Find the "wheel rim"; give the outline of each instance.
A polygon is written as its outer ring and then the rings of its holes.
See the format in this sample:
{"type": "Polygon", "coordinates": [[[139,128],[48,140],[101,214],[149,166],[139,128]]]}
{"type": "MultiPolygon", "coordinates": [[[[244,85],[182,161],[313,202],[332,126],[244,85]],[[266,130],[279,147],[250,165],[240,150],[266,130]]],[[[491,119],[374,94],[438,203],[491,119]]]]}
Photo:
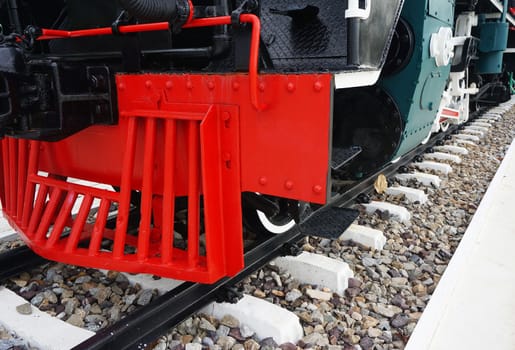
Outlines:
{"type": "Polygon", "coordinates": [[[266,230],[274,234],[280,234],[284,233],[294,227],[296,223],[292,218],[284,217],[278,220],[269,218],[266,214],[258,210],[256,210],[259,220],[266,230]]]}

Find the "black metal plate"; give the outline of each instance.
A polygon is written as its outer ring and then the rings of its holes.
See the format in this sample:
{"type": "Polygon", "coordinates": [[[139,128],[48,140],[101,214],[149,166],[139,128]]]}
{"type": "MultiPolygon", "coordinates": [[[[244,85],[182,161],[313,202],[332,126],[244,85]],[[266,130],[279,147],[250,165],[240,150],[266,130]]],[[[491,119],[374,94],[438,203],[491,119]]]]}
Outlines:
{"type": "Polygon", "coordinates": [[[341,236],[344,232],[356,219],[359,215],[359,211],[354,209],[326,206],[316,211],[305,221],[299,225],[301,233],[308,236],[315,236],[325,238],[335,239],[341,236]]]}
{"type": "Polygon", "coordinates": [[[262,38],[275,69],[291,71],[342,70],[347,64],[347,22],[345,18],[345,7],[342,2],[331,0],[308,1],[288,0],[279,1],[273,0],[263,0],[261,4],[262,38]],[[287,10],[293,8],[301,8],[309,5],[316,6],[319,10],[318,16],[314,19],[309,21],[295,21],[289,16],[274,13],[270,10],[287,10]]]}
{"type": "Polygon", "coordinates": [[[359,146],[352,146],[344,148],[337,147],[333,147],[332,153],[331,166],[332,170],[337,170],[347,163],[353,159],[362,152],[362,148],[359,146]]]}

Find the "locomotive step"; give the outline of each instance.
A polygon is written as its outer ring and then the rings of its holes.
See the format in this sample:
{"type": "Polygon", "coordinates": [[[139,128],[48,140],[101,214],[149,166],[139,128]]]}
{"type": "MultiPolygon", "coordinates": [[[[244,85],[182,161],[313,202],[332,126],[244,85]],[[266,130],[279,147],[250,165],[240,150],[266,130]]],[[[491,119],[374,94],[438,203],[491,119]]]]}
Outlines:
{"type": "Polygon", "coordinates": [[[307,236],[315,236],[324,238],[335,239],[341,236],[342,233],[349,228],[351,224],[355,221],[359,214],[359,211],[354,209],[334,207],[328,206],[316,211],[303,222],[299,226],[301,233],[307,236]]]}
{"type": "Polygon", "coordinates": [[[349,162],[357,156],[362,152],[362,148],[359,146],[351,146],[346,148],[334,147],[332,151],[331,168],[333,170],[337,170],[349,162]]]}

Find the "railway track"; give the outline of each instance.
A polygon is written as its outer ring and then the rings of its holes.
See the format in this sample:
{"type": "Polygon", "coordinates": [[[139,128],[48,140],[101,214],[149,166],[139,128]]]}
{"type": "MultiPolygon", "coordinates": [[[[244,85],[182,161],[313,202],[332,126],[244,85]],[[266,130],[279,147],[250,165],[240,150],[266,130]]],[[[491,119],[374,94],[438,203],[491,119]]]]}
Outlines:
{"type": "MultiPolygon", "coordinates": [[[[437,282],[434,277],[430,285],[427,278],[411,287],[411,282],[416,281],[409,273],[425,264],[410,260],[415,254],[421,260],[427,259],[414,242],[421,237],[426,237],[428,246],[436,249],[438,256],[433,259],[443,262],[448,261],[460,238],[460,225],[447,243],[448,247],[433,246],[430,236],[438,234],[438,224],[421,217],[421,205],[410,205],[407,193],[396,195],[373,195],[372,189],[379,174],[383,174],[394,182],[400,181],[413,187],[416,180],[394,180],[400,168],[404,171],[433,164],[422,158],[434,158],[434,154],[424,155],[429,147],[454,156],[442,160],[428,172],[433,176],[454,166],[459,153],[468,148],[471,153],[479,153],[474,145],[486,132],[480,128],[493,130],[494,126],[488,127],[497,117],[492,117],[472,126],[468,131],[453,129],[432,138],[429,143],[409,153],[395,164],[384,168],[344,193],[333,198],[331,205],[348,207],[355,204],[358,196],[362,202],[365,196],[375,200],[388,199],[398,206],[379,213],[372,206],[368,215],[363,208],[359,223],[380,229],[385,235],[386,250],[379,247],[367,248],[362,244],[351,244],[345,245],[338,241],[311,238],[307,240],[297,227],[281,235],[268,237],[256,243],[245,255],[246,268],[234,278],[222,280],[213,285],[184,283],[154,299],[150,303],[134,311],[118,322],[97,331],[95,335],[75,347],[75,349],[136,349],[152,348],[165,349],[183,345],[185,327],[168,330],[213,301],[234,301],[240,297],[240,291],[279,304],[300,316],[303,327],[304,336],[300,345],[350,347],[358,344],[363,348],[398,348],[405,343],[414,322],[423,305],[408,305],[410,301],[402,292],[409,289],[427,298],[437,282]],[[293,282],[292,273],[284,272],[275,265],[268,265],[274,258],[294,253],[299,249],[346,261],[355,274],[346,292],[335,293],[321,285],[304,281],[293,282]],[[413,223],[404,224],[392,219],[400,205],[409,204],[413,223]],[[384,251],[401,253],[416,266],[414,270],[408,270],[398,267],[405,262],[384,255],[384,251]],[[372,293],[380,294],[383,275],[390,276],[391,282],[384,289],[393,289],[395,293],[387,297],[379,295],[374,302],[372,293]],[[313,319],[313,311],[319,311],[321,303],[332,306],[333,311],[317,312],[323,316],[313,319]],[[294,289],[302,294],[292,302],[293,296],[286,297],[294,289]],[[458,148],[442,148],[444,143],[460,144],[458,148]],[[324,320],[324,314],[330,314],[334,321],[324,320]],[[402,244],[412,243],[403,251],[402,244]],[[374,304],[368,312],[366,304],[374,304]],[[387,265],[383,262],[388,259],[392,260],[387,265]]],[[[32,266],[37,266],[42,263],[23,247],[14,252],[8,252],[0,255],[1,265],[0,276],[4,279],[27,271],[32,266]],[[18,261],[12,260],[7,254],[18,256],[18,261]]],[[[188,344],[198,336],[207,348],[209,341],[199,336],[213,334],[200,327],[201,317],[190,318],[192,325],[188,330],[196,332],[188,344]]],[[[433,182],[427,191],[433,204],[442,201],[433,182]]],[[[222,324],[208,317],[207,321],[217,330],[222,324]]],[[[418,181],[435,181],[435,177],[420,177],[418,181]]],[[[441,276],[441,267],[435,270],[434,276],[441,276]]],[[[462,219],[471,216],[467,209],[462,219]]],[[[250,341],[245,347],[256,346],[250,341]]],[[[215,344],[222,336],[211,341],[215,344]]],[[[230,343],[218,344],[222,348],[230,343]]],[[[261,347],[274,345],[262,343],[261,347]]],[[[192,350],[195,345],[188,345],[192,350]]]]}

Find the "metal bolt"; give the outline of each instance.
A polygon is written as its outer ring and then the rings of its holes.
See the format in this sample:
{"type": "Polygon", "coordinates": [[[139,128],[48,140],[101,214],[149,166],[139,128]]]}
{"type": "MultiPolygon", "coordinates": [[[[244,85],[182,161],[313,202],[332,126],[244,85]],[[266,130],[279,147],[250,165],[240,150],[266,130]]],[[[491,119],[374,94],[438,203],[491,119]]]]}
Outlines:
{"type": "Polygon", "coordinates": [[[265,186],[266,185],[268,181],[266,177],[262,176],[264,177],[260,177],[259,180],[259,184],[263,186],[265,186]]]}
{"type": "Polygon", "coordinates": [[[166,89],[170,90],[171,89],[173,88],[173,82],[171,81],[167,81],[165,85],[166,89]]]}
{"type": "Polygon", "coordinates": [[[233,82],[232,86],[235,91],[239,90],[240,86],[240,83],[235,81],[236,82],[233,82]]]}
{"type": "Polygon", "coordinates": [[[265,83],[263,82],[262,81],[259,85],[259,90],[262,92],[264,92],[266,87],[265,83]]]}
{"type": "Polygon", "coordinates": [[[215,86],[214,82],[210,81],[208,83],[208,87],[211,91],[212,90],[216,87],[215,86]]]}
{"type": "Polygon", "coordinates": [[[319,185],[315,185],[313,188],[313,192],[316,194],[320,194],[321,193],[323,188],[321,188],[323,187],[319,185]]]}
{"type": "Polygon", "coordinates": [[[294,186],[294,184],[291,180],[287,180],[284,185],[284,187],[288,190],[292,190],[294,186]]]}
{"type": "Polygon", "coordinates": [[[320,82],[318,81],[314,83],[314,89],[316,92],[320,92],[322,90],[323,86],[324,85],[320,82]]]}
{"type": "Polygon", "coordinates": [[[191,90],[192,88],[193,90],[193,85],[191,81],[188,81],[186,84],[187,89],[191,90]]]}
{"type": "Polygon", "coordinates": [[[296,88],[294,83],[291,82],[287,84],[287,89],[289,92],[293,92],[295,91],[295,87],[296,88]]]}
{"type": "Polygon", "coordinates": [[[126,89],[126,85],[124,83],[120,83],[119,82],[118,87],[120,91],[124,91],[126,89]]]}
{"type": "Polygon", "coordinates": [[[150,89],[152,86],[152,82],[149,80],[148,79],[145,83],[146,88],[150,89]]]}

